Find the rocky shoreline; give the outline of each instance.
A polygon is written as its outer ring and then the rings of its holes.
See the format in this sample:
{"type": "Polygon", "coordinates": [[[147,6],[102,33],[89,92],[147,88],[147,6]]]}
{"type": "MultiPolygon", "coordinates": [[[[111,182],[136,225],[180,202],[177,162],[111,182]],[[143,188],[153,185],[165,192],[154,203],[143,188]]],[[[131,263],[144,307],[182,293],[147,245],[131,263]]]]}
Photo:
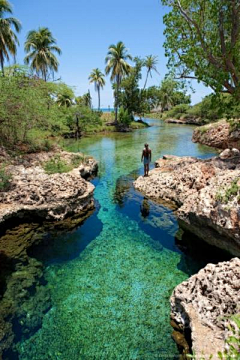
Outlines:
{"type": "Polygon", "coordinates": [[[0,269],[0,360],[3,353],[6,358],[14,357],[12,350],[15,342],[20,341],[19,336],[27,337],[40,327],[44,314],[51,308],[51,300],[44,280],[42,263],[29,255],[29,250],[53,234],[60,233],[71,230],[82,223],[94,211],[94,201],[93,196],[94,186],[85,179],[95,175],[98,168],[97,162],[92,158],[73,153],[58,151],[57,156],[67,164],[76,164],[71,171],[64,173],[47,174],[44,170],[44,164],[56,156],[56,151],[25,155],[14,159],[7,154],[4,149],[0,149],[0,162],[7,162],[6,171],[12,174],[9,187],[6,191],[0,191],[0,269]]]}
{"type": "MultiPolygon", "coordinates": [[[[174,205],[180,228],[196,236],[196,240],[200,239],[235,256],[240,256],[240,152],[236,149],[226,149],[218,156],[207,160],[203,160],[192,157],[180,157],[167,155],[155,162],[155,168],[150,172],[149,177],[139,177],[134,183],[134,187],[147,197],[174,205]]],[[[177,344],[183,359],[187,359],[187,354],[194,352],[197,359],[204,355],[206,359],[212,354],[214,359],[218,359],[217,352],[225,350],[225,341],[229,333],[227,329],[229,322],[229,316],[240,313],[239,305],[240,299],[240,261],[237,257],[229,261],[220,263],[216,265],[209,264],[197,274],[175,288],[171,297],[171,324],[174,330],[172,335],[177,344]]]]}
{"type": "Polygon", "coordinates": [[[134,183],[135,188],[143,193],[148,197],[158,200],[162,200],[173,204],[178,208],[177,215],[180,227],[193,234],[210,244],[225,250],[236,256],[240,256],[240,157],[239,153],[233,153],[229,150],[227,157],[223,154],[218,157],[206,160],[189,157],[165,156],[156,162],[156,168],[150,172],[149,177],[139,177],[134,183]]]}
{"type": "MultiPolygon", "coordinates": [[[[64,173],[47,174],[43,168],[44,164],[52,159],[56,156],[56,152],[40,153],[27,155],[18,159],[7,165],[6,171],[11,174],[11,178],[9,188],[5,191],[0,192],[0,228],[6,221],[27,218],[50,220],[62,220],[68,216],[87,210],[93,207],[93,196],[94,186],[83,178],[85,178],[97,172],[97,162],[92,158],[87,158],[84,162],[76,165],[71,171],[64,173]]],[[[78,154],[61,151],[57,153],[57,156],[68,165],[74,158],[78,160],[78,154]]]]}
{"type": "Polygon", "coordinates": [[[228,327],[231,322],[231,316],[240,312],[239,306],[240,300],[240,258],[234,258],[230,261],[222,262],[215,265],[209,264],[187,280],[177,286],[174,290],[170,300],[171,306],[171,323],[174,329],[173,333],[173,337],[177,343],[180,351],[185,356],[192,351],[197,359],[203,358],[207,359],[211,358],[217,360],[219,351],[223,352],[226,348],[226,340],[229,336],[229,331],[228,327]]]}
{"type": "Polygon", "coordinates": [[[206,145],[221,149],[234,148],[240,149],[240,129],[232,131],[229,123],[224,120],[220,120],[219,122],[213,123],[208,124],[195,129],[193,133],[192,141],[195,142],[206,145]]]}

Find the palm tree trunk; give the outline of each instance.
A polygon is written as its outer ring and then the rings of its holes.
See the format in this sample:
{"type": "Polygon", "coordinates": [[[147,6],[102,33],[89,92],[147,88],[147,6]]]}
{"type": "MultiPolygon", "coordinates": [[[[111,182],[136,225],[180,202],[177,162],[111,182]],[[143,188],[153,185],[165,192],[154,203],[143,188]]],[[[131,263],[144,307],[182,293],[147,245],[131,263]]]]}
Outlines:
{"type": "Polygon", "coordinates": [[[120,79],[118,74],[117,76],[116,88],[115,99],[115,120],[116,124],[118,121],[117,116],[118,118],[118,97],[119,93],[120,79]]]}
{"type": "Polygon", "coordinates": [[[149,71],[147,71],[147,74],[145,82],[144,87],[143,89],[147,88],[146,87],[149,74],[149,71]]]}
{"type": "Polygon", "coordinates": [[[5,76],[4,69],[4,63],[2,54],[1,53],[0,60],[1,64],[2,76],[4,77],[5,76]]]}
{"type": "Polygon", "coordinates": [[[98,109],[100,112],[100,87],[98,87],[98,109]]]}

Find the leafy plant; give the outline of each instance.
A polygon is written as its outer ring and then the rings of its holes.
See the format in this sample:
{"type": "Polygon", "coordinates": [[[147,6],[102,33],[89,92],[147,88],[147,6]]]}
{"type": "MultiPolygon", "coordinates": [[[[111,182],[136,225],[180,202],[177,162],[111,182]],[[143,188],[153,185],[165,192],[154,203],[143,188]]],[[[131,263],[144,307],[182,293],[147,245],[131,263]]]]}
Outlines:
{"type": "Polygon", "coordinates": [[[72,169],[72,167],[63,160],[60,159],[60,155],[55,155],[53,158],[48,161],[44,163],[43,162],[43,167],[47,174],[61,173],[65,173],[71,171],[72,169]]]}
{"type": "Polygon", "coordinates": [[[126,126],[130,126],[129,125],[131,122],[131,117],[128,112],[126,108],[126,110],[122,107],[120,107],[118,117],[119,123],[126,126]]]}
{"type": "Polygon", "coordinates": [[[231,185],[229,186],[225,192],[226,193],[218,192],[216,195],[216,200],[221,202],[225,204],[226,204],[235,196],[240,195],[240,187],[238,184],[238,180],[239,182],[240,178],[236,178],[236,179],[232,181],[231,185]]]}
{"type": "Polygon", "coordinates": [[[8,171],[7,173],[5,166],[3,164],[0,168],[0,191],[4,191],[8,190],[8,189],[10,185],[11,173],[10,175],[8,171]]]}

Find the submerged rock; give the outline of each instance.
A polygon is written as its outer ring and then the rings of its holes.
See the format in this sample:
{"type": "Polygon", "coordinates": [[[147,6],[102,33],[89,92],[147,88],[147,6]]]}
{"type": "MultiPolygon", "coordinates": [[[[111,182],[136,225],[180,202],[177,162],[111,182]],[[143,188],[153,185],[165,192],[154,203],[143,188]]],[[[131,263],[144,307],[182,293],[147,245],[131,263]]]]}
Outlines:
{"type": "Polygon", "coordinates": [[[208,124],[194,130],[193,134],[192,141],[195,142],[217,148],[222,149],[231,148],[235,148],[240,149],[240,129],[233,131],[231,131],[229,123],[224,120],[222,120],[215,123],[208,124]]]}
{"type": "Polygon", "coordinates": [[[240,255],[240,157],[236,156],[233,158],[222,159],[221,157],[217,157],[207,160],[203,160],[191,157],[166,156],[155,163],[156,168],[150,172],[149,178],[140,176],[134,183],[135,188],[143,192],[146,196],[157,200],[161,199],[177,206],[178,208],[177,215],[180,226],[185,230],[193,233],[211,245],[216,246],[229,252],[234,255],[240,255]]]}
{"type": "Polygon", "coordinates": [[[171,318],[174,329],[174,338],[176,341],[181,340],[182,350],[186,349],[190,345],[197,359],[203,356],[207,359],[213,354],[213,359],[218,359],[217,353],[224,350],[225,346],[225,341],[229,334],[228,327],[230,316],[239,313],[240,291],[240,259],[235,258],[230,261],[219,263],[217,265],[209,264],[199,272],[177,286],[174,290],[170,300],[171,304],[171,318]],[[185,343],[183,339],[183,334],[187,339],[190,334],[190,344],[185,343]]]}

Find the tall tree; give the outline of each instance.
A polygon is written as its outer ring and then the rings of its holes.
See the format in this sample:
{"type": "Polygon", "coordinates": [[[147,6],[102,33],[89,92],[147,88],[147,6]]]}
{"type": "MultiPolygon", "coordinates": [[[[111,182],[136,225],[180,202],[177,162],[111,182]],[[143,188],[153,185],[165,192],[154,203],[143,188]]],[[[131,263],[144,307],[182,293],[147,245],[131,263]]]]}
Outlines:
{"type": "Polygon", "coordinates": [[[144,90],[146,87],[149,74],[152,78],[152,71],[154,71],[159,74],[159,73],[156,66],[158,62],[157,57],[157,56],[150,55],[146,57],[144,64],[147,69],[147,73],[145,82],[144,86],[144,90]]]}
{"type": "Polygon", "coordinates": [[[104,75],[100,70],[99,68],[94,68],[96,69],[93,69],[89,77],[90,83],[94,83],[95,89],[97,91],[98,95],[98,110],[100,110],[100,89],[104,87],[105,83],[104,75]]]}
{"type": "Polygon", "coordinates": [[[47,82],[47,78],[49,71],[53,73],[58,71],[59,62],[54,54],[54,52],[60,55],[62,50],[56,45],[56,39],[52,35],[51,31],[47,27],[42,27],[37,30],[33,30],[28,33],[27,38],[25,44],[25,52],[27,52],[25,59],[25,64],[31,64],[30,66],[32,70],[35,70],[38,76],[41,74],[43,79],[47,82]]]}
{"type": "Polygon", "coordinates": [[[6,18],[5,13],[12,14],[12,8],[10,4],[7,0],[0,0],[0,60],[3,77],[4,75],[4,61],[5,59],[9,61],[9,54],[15,57],[17,50],[17,45],[19,45],[17,36],[14,31],[19,32],[21,28],[21,25],[18,19],[11,17],[6,18]]]}
{"type": "Polygon", "coordinates": [[[240,4],[239,0],[162,0],[162,3],[172,8],[170,12],[164,16],[165,30],[166,39],[165,44],[166,54],[169,58],[168,66],[173,69],[177,70],[176,78],[185,78],[196,79],[211,87],[216,93],[227,92],[240,98],[240,4]]]}
{"type": "Polygon", "coordinates": [[[106,64],[105,71],[107,75],[111,73],[110,79],[115,85],[115,92],[114,90],[115,98],[115,122],[117,122],[118,107],[118,103],[119,91],[122,79],[124,76],[129,74],[131,70],[130,64],[128,64],[127,60],[132,60],[131,56],[128,52],[123,42],[121,41],[114,45],[109,45],[108,52],[105,60],[106,64]]]}

